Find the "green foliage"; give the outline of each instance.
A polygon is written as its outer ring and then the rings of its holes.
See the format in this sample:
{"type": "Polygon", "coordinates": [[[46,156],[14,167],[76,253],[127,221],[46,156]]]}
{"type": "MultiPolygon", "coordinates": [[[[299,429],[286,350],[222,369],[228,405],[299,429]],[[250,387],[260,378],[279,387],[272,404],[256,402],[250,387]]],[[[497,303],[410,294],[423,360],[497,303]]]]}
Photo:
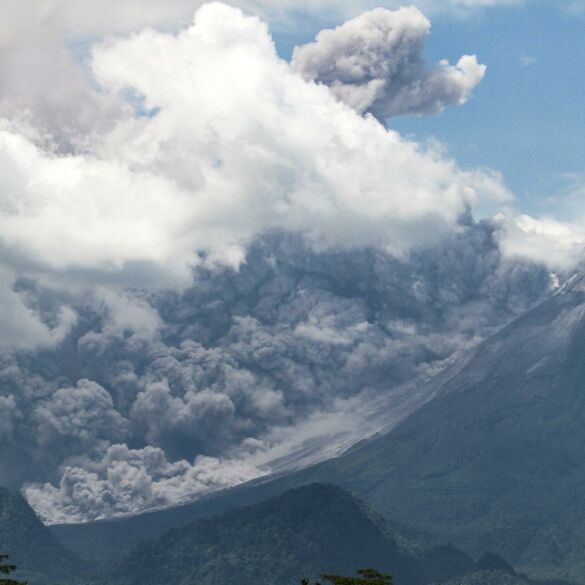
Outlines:
{"type": "MultiPolygon", "coordinates": [[[[7,559],[9,558],[8,555],[4,555],[0,554],[0,575],[4,575],[8,576],[16,570],[16,566],[11,564],[6,563],[7,559]]],[[[18,581],[8,578],[0,578],[0,585],[27,585],[27,582],[18,581]]]]}
{"type": "MultiPolygon", "coordinates": [[[[288,493],[263,503],[239,509],[219,517],[194,523],[186,527],[171,531],[155,542],[142,545],[113,567],[107,578],[108,585],[114,581],[120,585],[159,585],[163,583],[196,583],[200,585],[280,585],[297,582],[298,575],[316,576],[325,573],[351,574],[357,565],[375,566],[383,570],[393,570],[399,581],[413,585],[426,585],[434,581],[419,558],[403,551],[365,507],[348,493],[333,486],[314,484],[288,493]]],[[[364,571],[354,582],[358,585],[391,585],[391,580],[371,571],[364,571]]]]}
{"type": "Polygon", "coordinates": [[[334,585],[393,585],[393,576],[381,573],[374,569],[368,568],[366,569],[361,569],[357,572],[359,576],[357,577],[349,577],[332,574],[327,574],[321,576],[326,581],[328,581],[334,585]]]}

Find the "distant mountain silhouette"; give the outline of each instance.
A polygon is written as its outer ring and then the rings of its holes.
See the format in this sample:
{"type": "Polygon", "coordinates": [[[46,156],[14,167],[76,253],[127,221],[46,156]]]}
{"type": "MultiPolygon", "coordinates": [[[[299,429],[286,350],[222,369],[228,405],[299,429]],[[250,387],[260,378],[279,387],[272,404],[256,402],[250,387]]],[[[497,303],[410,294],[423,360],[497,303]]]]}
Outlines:
{"type": "Polygon", "coordinates": [[[298,585],[301,576],[317,577],[324,572],[354,574],[358,568],[372,566],[396,576],[397,585],[434,585],[438,583],[453,585],[528,585],[534,583],[515,572],[507,562],[492,552],[475,561],[453,545],[437,545],[434,538],[386,521],[360,500],[334,485],[310,484],[254,505],[242,507],[168,531],[158,538],[144,541],[127,554],[92,567],[93,573],[60,545],[40,523],[21,496],[8,493],[1,526],[4,535],[10,535],[8,545],[18,552],[13,559],[25,567],[33,585],[59,580],[63,585],[165,585],[169,583],[207,585],[298,585]]]}
{"type": "Polygon", "coordinates": [[[303,575],[316,577],[325,572],[353,574],[361,567],[373,567],[394,574],[398,582],[407,585],[425,585],[467,573],[475,566],[471,559],[453,547],[441,547],[438,554],[416,554],[402,546],[394,539],[384,522],[348,493],[332,485],[313,484],[287,493],[262,503],[238,509],[212,519],[202,520],[166,533],[158,540],[141,545],[123,560],[113,566],[105,581],[129,585],[162,585],[166,583],[196,583],[200,585],[296,585],[303,575]]]}

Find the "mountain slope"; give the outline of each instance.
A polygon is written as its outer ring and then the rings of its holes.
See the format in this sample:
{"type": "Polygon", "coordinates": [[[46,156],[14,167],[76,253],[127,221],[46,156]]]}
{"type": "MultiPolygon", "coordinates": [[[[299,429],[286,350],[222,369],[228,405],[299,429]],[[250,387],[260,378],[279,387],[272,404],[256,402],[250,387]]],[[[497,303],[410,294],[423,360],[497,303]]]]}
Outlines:
{"type": "Polygon", "coordinates": [[[437,390],[437,397],[403,422],[389,434],[360,445],[334,460],[303,473],[304,479],[325,478],[355,490],[386,515],[430,531],[474,553],[492,548],[518,565],[566,578],[581,579],[585,573],[585,434],[585,294],[579,280],[483,343],[437,390]]]}
{"type": "Polygon", "coordinates": [[[435,554],[427,557],[434,560],[441,555],[441,562],[428,563],[424,555],[415,555],[401,547],[386,531],[385,524],[345,491],[330,485],[313,484],[287,493],[263,503],[239,509],[209,520],[205,520],[171,531],[156,541],[141,545],[126,558],[115,565],[105,581],[109,583],[113,581],[130,585],[161,585],[168,582],[181,583],[250,585],[258,583],[265,585],[284,585],[298,583],[303,575],[315,577],[324,572],[354,573],[358,568],[372,566],[394,574],[400,583],[413,585],[424,584],[460,576],[473,568],[473,561],[452,547],[443,547],[435,554]]]}
{"type": "Polygon", "coordinates": [[[17,577],[23,577],[31,580],[35,583],[47,580],[62,580],[81,573],[87,568],[75,555],[67,550],[40,521],[22,496],[0,487],[0,552],[10,555],[10,562],[16,564],[19,570],[17,577]]]}

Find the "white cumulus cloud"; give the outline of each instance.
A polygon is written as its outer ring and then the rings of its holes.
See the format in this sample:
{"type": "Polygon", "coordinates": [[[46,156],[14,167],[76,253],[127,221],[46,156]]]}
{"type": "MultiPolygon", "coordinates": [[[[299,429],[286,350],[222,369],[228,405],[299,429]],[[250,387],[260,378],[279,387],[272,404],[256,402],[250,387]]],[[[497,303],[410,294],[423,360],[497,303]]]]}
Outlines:
{"type": "Polygon", "coordinates": [[[554,270],[569,271],[582,261],[585,249],[585,227],[579,223],[574,223],[561,222],[549,217],[537,218],[524,214],[510,212],[498,214],[496,218],[501,230],[499,240],[503,253],[507,256],[527,259],[536,262],[544,263],[554,270]]]}

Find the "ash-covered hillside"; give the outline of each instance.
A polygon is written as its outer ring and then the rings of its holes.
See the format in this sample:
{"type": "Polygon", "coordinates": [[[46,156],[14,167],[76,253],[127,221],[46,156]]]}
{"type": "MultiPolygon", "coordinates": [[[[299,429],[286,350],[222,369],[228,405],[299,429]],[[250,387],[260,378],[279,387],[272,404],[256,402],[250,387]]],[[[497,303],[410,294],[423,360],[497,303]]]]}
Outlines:
{"type": "Polygon", "coordinates": [[[583,275],[577,275],[555,294],[476,347],[471,354],[432,382],[435,397],[395,427],[389,434],[361,443],[338,458],[279,481],[287,486],[309,481],[332,481],[356,492],[385,515],[420,530],[428,530],[470,552],[493,550],[535,575],[582,582],[584,557],[585,503],[581,487],[585,479],[584,431],[585,427],[585,291],[583,275]]]}

